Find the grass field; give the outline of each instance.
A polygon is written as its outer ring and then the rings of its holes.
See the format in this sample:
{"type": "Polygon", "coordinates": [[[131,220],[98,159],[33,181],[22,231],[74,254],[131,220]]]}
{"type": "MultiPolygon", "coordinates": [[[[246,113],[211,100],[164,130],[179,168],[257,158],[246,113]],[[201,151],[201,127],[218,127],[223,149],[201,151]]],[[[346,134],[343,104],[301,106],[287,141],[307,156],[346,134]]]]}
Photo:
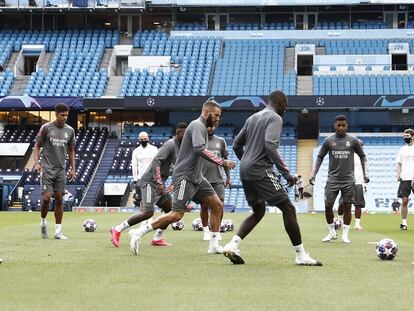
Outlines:
{"type": "MultiPolygon", "coordinates": [[[[400,215],[365,215],[362,221],[365,231],[350,233],[351,245],[343,245],[338,242],[323,245],[320,241],[327,231],[322,214],[299,215],[304,244],[311,256],[323,261],[324,267],[300,267],[294,265],[294,254],[284,231],[281,215],[269,213],[248,238],[242,242],[241,249],[246,264],[239,266],[232,265],[221,255],[207,255],[207,242],[202,241],[202,233],[192,231],[191,222],[199,214],[188,214],[184,219],[186,225],[183,231],[177,232],[169,230],[166,237],[173,247],[158,248],[148,245],[152,235],[146,236],[138,256],[132,255],[129,249],[127,232],[123,234],[120,248],[116,249],[110,244],[108,229],[125,218],[127,214],[107,214],[67,213],[64,217],[63,232],[71,239],[66,241],[40,240],[39,213],[6,213],[0,214],[0,257],[4,259],[0,267],[0,310],[214,310],[413,310],[414,298],[411,294],[414,280],[414,238],[413,231],[400,232],[399,227],[400,215]],[[393,238],[399,245],[399,253],[394,261],[380,261],[375,254],[375,245],[370,243],[385,237],[393,238]],[[85,218],[95,218],[99,227],[95,233],[83,232],[82,223],[85,218]]],[[[233,219],[237,227],[247,214],[231,214],[224,217],[233,219]]],[[[53,215],[49,215],[49,235],[53,235],[53,215]]],[[[224,233],[222,245],[231,238],[232,233],[224,233]]]]}

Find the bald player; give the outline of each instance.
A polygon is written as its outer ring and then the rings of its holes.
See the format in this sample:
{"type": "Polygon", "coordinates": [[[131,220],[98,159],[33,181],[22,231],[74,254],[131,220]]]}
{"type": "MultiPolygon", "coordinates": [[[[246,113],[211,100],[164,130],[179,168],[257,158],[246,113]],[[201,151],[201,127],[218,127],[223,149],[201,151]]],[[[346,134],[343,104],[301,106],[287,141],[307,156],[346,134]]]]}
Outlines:
{"type": "Polygon", "coordinates": [[[157,147],[149,143],[149,138],[148,134],[144,131],[139,133],[139,139],[140,145],[136,148],[134,150],[132,154],[132,169],[133,177],[135,188],[135,197],[134,204],[139,207],[142,199],[140,185],[140,180],[142,176],[145,172],[158,151],[157,147]]]}

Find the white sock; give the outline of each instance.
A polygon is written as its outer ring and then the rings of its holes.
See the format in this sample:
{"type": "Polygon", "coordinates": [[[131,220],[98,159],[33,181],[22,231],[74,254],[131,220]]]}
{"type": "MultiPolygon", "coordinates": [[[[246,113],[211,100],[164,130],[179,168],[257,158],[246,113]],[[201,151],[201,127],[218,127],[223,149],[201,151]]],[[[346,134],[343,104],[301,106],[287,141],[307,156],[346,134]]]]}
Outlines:
{"type": "Polygon", "coordinates": [[[299,244],[301,245],[293,246],[293,247],[295,251],[296,255],[297,258],[301,258],[307,256],[307,255],[304,248],[303,244],[299,244]]]}
{"type": "Polygon", "coordinates": [[[160,229],[157,229],[155,234],[153,240],[158,241],[163,239],[163,236],[164,230],[160,229]]]}
{"type": "Polygon", "coordinates": [[[210,241],[209,248],[217,248],[219,245],[218,240],[219,232],[212,232],[211,235],[210,241]]]}
{"type": "Polygon", "coordinates": [[[61,232],[61,229],[62,225],[60,224],[55,224],[55,234],[57,234],[61,232]]]}
{"type": "Polygon", "coordinates": [[[46,218],[41,218],[41,222],[40,225],[43,226],[47,226],[47,222],[46,218]]]}
{"type": "Polygon", "coordinates": [[[329,230],[329,234],[333,236],[334,235],[336,234],[335,230],[334,223],[330,223],[332,224],[327,224],[329,230]]]}
{"type": "Polygon", "coordinates": [[[360,219],[356,218],[355,219],[355,227],[359,227],[360,225],[360,219]]]}
{"type": "Polygon", "coordinates": [[[229,244],[231,244],[236,248],[238,248],[239,243],[241,242],[241,238],[237,235],[234,235],[232,239],[229,244]]]}
{"type": "Polygon", "coordinates": [[[345,225],[344,223],[343,227],[343,231],[342,238],[344,238],[348,239],[348,235],[350,227],[350,225],[345,225]]]}
{"type": "Polygon", "coordinates": [[[208,226],[204,227],[203,228],[203,232],[205,233],[209,233],[210,231],[208,226]]]}
{"type": "Polygon", "coordinates": [[[402,219],[402,224],[406,226],[407,226],[407,219],[402,219]]]}
{"type": "Polygon", "coordinates": [[[138,233],[140,236],[141,237],[150,232],[154,230],[151,224],[149,224],[145,226],[141,226],[138,230],[140,231],[138,233]]]}
{"type": "Polygon", "coordinates": [[[338,219],[343,222],[343,215],[338,215],[338,219]]]}
{"type": "Polygon", "coordinates": [[[115,225],[115,229],[117,232],[121,232],[123,231],[129,227],[130,227],[130,226],[127,221],[123,221],[122,223],[116,226],[115,225]]]}

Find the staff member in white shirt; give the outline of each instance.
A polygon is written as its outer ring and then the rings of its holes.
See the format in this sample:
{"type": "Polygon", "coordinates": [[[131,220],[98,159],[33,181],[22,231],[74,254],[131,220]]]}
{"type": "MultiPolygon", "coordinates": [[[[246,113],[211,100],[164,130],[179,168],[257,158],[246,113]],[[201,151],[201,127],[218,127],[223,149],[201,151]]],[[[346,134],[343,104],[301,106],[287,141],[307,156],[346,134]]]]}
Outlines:
{"type": "Polygon", "coordinates": [[[398,197],[402,199],[402,210],[401,208],[402,223],[399,228],[402,230],[407,230],[407,225],[408,203],[410,194],[413,190],[414,176],[414,129],[406,129],[404,132],[404,141],[406,145],[400,148],[397,157],[397,180],[400,182],[398,192],[398,197]]]}
{"type": "Polygon", "coordinates": [[[132,168],[133,178],[135,186],[135,193],[134,200],[135,198],[134,204],[139,207],[142,199],[141,194],[140,185],[140,181],[141,177],[145,172],[158,151],[157,147],[149,143],[149,137],[147,133],[143,131],[139,133],[139,139],[140,145],[136,148],[134,150],[132,154],[132,168]]]}

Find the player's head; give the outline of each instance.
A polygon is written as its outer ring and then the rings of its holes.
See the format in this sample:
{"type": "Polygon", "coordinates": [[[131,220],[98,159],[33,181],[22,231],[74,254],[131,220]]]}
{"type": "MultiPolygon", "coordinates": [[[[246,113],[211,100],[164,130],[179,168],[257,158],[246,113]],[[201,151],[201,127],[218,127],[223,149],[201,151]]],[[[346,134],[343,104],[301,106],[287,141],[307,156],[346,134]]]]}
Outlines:
{"type": "Polygon", "coordinates": [[[209,126],[207,129],[207,130],[209,137],[213,136],[216,128],[215,126],[209,126]]]}
{"type": "Polygon", "coordinates": [[[404,140],[406,144],[411,144],[413,141],[414,134],[414,130],[410,128],[409,128],[405,130],[404,131],[404,140]]]}
{"type": "Polygon", "coordinates": [[[188,124],[184,122],[180,122],[179,124],[178,122],[175,133],[178,140],[181,143],[184,136],[185,131],[188,126],[188,124]]]}
{"type": "Polygon", "coordinates": [[[347,120],[346,116],[342,115],[337,115],[335,118],[335,130],[337,135],[341,136],[345,136],[348,127],[347,120]]]}
{"type": "Polygon", "coordinates": [[[210,98],[203,104],[202,109],[202,114],[203,118],[205,118],[207,123],[207,127],[217,126],[220,120],[221,114],[221,105],[212,98],[210,98]]]}
{"type": "Polygon", "coordinates": [[[270,93],[268,97],[268,101],[272,108],[282,117],[288,105],[288,100],[285,94],[281,91],[276,90],[270,93]]]}
{"type": "Polygon", "coordinates": [[[55,111],[56,118],[56,122],[59,126],[63,126],[66,122],[69,114],[69,108],[66,104],[60,103],[61,104],[57,104],[54,109],[55,111]]]}
{"type": "Polygon", "coordinates": [[[139,133],[139,141],[141,146],[145,148],[147,145],[149,141],[149,137],[147,133],[148,132],[143,131],[139,133]]]}

